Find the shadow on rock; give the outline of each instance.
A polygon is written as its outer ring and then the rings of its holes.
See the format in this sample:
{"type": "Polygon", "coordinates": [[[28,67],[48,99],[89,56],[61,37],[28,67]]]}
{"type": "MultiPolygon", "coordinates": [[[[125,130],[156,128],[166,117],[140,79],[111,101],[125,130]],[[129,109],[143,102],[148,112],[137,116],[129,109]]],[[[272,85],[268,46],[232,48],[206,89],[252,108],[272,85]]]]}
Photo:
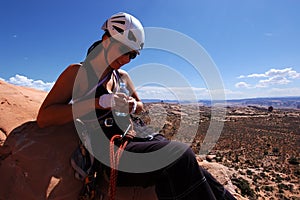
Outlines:
{"type": "Polygon", "coordinates": [[[74,124],[72,123],[61,126],[48,127],[45,129],[39,128],[35,121],[31,121],[23,124],[12,131],[7,138],[3,146],[0,147],[0,199],[71,199],[77,199],[82,183],[74,178],[74,172],[70,164],[70,157],[78,143],[78,136],[74,124]]]}

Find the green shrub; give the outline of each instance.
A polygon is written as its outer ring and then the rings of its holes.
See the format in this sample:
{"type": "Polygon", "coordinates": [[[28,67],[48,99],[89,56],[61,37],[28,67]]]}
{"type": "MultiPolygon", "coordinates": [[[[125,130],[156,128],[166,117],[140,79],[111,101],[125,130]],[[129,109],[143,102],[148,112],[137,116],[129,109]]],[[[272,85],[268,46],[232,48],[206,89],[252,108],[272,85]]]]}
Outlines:
{"type": "Polygon", "coordinates": [[[272,192],[274,188],[271,186],[264,186],[264,190],[267,191],[268,191],[272,192]]]}
{"type": "Polygon", "coordinates": [[[243,179],[244,178],[238,177],[240,178],[236,178],[232,179],[232,183],[238,187],[241,191],[242,195],[245,195],[251,197],[255,197],[255,194],[253,190],[251,189],[248,181],[243,179]]]}
{"type": "Polygon", "coordinates": [[[284,179],[278,174],[277,174],[275,178],[276,178],[276,182],[279,183],[284,179]]]}
{"type": "Polygon", "coordinates": [[[272,152],[276,154],[277,153],[279,153],[279,148],[275,147],[274,147],[272,151],[272,152]]]}
{"type": "Polygon", "coordinates": [[[294,157],[292,157],[287,161],[291,164],[294,165],[298,165],[299,163],[298,159],[294,157]]]}
{"type": "Polygon", "coordinates": [[[289,186],[282,183],[280,184],[278,184],[279,191],[280,190],[289,190],[289,186]]]}

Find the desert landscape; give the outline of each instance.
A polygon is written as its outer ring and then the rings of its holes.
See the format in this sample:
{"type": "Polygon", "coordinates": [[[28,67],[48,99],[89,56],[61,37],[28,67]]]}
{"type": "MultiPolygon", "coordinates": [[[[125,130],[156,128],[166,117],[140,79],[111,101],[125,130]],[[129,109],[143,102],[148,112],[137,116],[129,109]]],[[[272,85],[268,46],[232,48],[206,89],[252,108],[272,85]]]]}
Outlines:
{"type": "MultiPolygon", "coordinates": [[[[159,103],[145,103],[146,112],[138,117],[142,118],[151,128],[171,139],[189,143],[196,154],[201,151],[201,147],[212,120],[221,121],[223,125],[221,133],[216,143],[207,155],[198,155],[199,162],[204,167],[215,170],[213,174],[219,179],[224,179],[223,183],[231,186],[231,191],[235,190],[237,199],[300,199],[300,131],[300,110],[295,108],[281,108],[252,105],[227,105],[221,109],[226,112],[223,118],[212,118],[212,107],[195,104],[159,103]],[[227,171],[223,173],[219,174],[223,169],[227,171]],[[210,167],[211,163],[215,167],[210,167]]],[[[4,199],[5,195],[1,195],[6,190],[17,192],[22,190],[27,185],[18,185],[18,190],[11,189],[9,185],[17,183],[13,179],[30,182],[36,178],[25,179],[30,177],[30,168],[25,171],[20,170],[22,155],[17,158],[13,156],[19,147],[20,138],[24,129],[34,129],[34,121],[39,107],[47,93],[32,89],[8,84],[0,81],[0,170],[6,170],[1,172],[2,179],[8,182],[0,181],[0,199],[4,199]],[[18,171],[19,175],[11,175],[12,170],[8,170],[10,166],[18,171]],[[6,141],[11,137],[19,137],[15,140],[6,141]],[[16,146],[8,146],[12,144],[16,146]]],[[[35,196],[29,193],[26,199],[52,199],[62,189],[51,189],[55,192],[48,192],[50,185],[47,190],[47,195],[43,198],[31,198],[35,196]]],[[[49,185],[61,182],[65,179],[51,176],[51,180],[43,180],[49,185]]],[[[70,139],[54,134],[53,136],[66,141],[70,139]]],[[[59,172],[64,166],[59,165],[55,170],[59,172]]],[[[35,141],[41,140],[38,134],[34,136],[35,141]]],[[[76,143],[73,137],[69,148],[76,143]]],[[[73,173],[71,169],[64,169],[69,174],[73,173]]],[[[79,183],[74,183],[74,188],[80,187],[79,183]]],[[[68,197],[63,199],[73,199],[68,197]]],[[[23,138],[28,137],[24,134],[23,138]]],[[[47,134],[39,130],[43,134],[47,134]]]]}
{"type": "MultiPolygon", "coordinates": [[[[300,167],[299,163],[300,149],[300,109],[277,109],[267,107],[249,106],[239,106],[235,105],[226,107],[226,115],[224,119],[224,126],[221,135],[213,149],[208,154],[205,159],[214,162],[220,163],[233,170],[233,175],[230,179],[237,188],[238,192],[248,199],[300,199],[300,167]]],[[[192,128],[197,118],[199,123],[196,135],[191,145],[196,154],[200,149],[211,120],[211,107],[203,106],[199,106],[199,112],[194,112],[198,110],[197,105],[181,104],[148,104],[148,109],[155,110],[164,110],[167,114],[167,122],[165,122],[161,132],[171,139],[174,138],[179,127],[183,127],[187,134],[195,130],[192,128]],[[182,120],[182,114],[188,116],[182,120]]],[[[157,116],[152,118],[152,124],[156,124],[161,127],[161,120],[158,113],[157,116]]]]}

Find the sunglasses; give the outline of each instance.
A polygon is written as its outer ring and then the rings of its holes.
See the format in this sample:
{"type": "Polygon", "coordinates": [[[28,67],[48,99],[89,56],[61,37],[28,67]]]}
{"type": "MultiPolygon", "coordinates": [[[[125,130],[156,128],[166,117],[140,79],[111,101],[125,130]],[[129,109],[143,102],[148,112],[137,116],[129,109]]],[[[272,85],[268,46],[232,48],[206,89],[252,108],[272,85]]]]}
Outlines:
{"type": "Polygon", "coordinates": [[[129,56],[130,59],[134,59],[137,55],[137,52],[135,51],[133,51],[126,46],[125,45],[121,45],[119,48],[119,52],[120,51],[122,55],[129,56]]]}

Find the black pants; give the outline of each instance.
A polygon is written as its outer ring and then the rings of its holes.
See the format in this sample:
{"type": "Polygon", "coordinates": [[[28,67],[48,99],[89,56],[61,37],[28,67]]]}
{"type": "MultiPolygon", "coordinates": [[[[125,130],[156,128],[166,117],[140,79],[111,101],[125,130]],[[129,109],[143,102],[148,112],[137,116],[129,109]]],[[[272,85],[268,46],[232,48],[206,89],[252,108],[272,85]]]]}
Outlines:
{"type": "MultiPolygon", "coordinates": [[[[168,140],[161,135],[157,135],[151,140],[135,139],[129,142],[120,160],[117,184],[120,186],[141,186],[145,187],[155,185],[157,197],[161,200],[197,200],[201,199],[205,200],[224,199],[233,200],[235,199],[211,174],[201,167],[199,166],[194,153],[189,146],[182,143],[168,140]],[[145,171],[135,170],[135,167],[146,169],[145,171]],[[130,154],[135,154],[140,156],[138,159],[130,154]],[[126,167],[133,170],[132,171],[124,170],[126,167]]],[[[118,133],[121,129],[111,127],[109,128],[102,128],[106,135],[102,134],[99,134],[99,130],[89,129],[93,152],[96,159],[100,160],[102,167],[106,168],[107,173],[109,173],[109,159],[110,153],[109,146],[109,142],[103,142],[104,138],[105,137],[112,133],[118,133]]]]}
{"type": "MultiPolygon", "coordinates": [[[[167,145],[169,146],[165,153],[167,153],[168,157],[178,158],[163,168],[152,171],[141,173],[125,172],[119,171],[118,178],[118,186],[145,186],[155,185],[157,197],[161,200],[197,200],[202,199],[206,200],[215,199],[235,199],[210,173],[198,165],[198,163],[192,150],[186,145],[182,143],[170,141],[160,135],[156,135],[151,141],[132,141],[126,146],[126,151],[140,153],[147,153],[156,151],[163,148],[167,145]]],[[[127,156],[124,153],[120,162],[120,166],[122,169],[122,164],[128,164],[127,156]]],[[[162,157],[158,156],[153,158],[149,163],[157,162],[161,162],[162,157]]],[[[132,160],[130,164],[133,165],[140,165],[139,160],[132,160]]]]}

